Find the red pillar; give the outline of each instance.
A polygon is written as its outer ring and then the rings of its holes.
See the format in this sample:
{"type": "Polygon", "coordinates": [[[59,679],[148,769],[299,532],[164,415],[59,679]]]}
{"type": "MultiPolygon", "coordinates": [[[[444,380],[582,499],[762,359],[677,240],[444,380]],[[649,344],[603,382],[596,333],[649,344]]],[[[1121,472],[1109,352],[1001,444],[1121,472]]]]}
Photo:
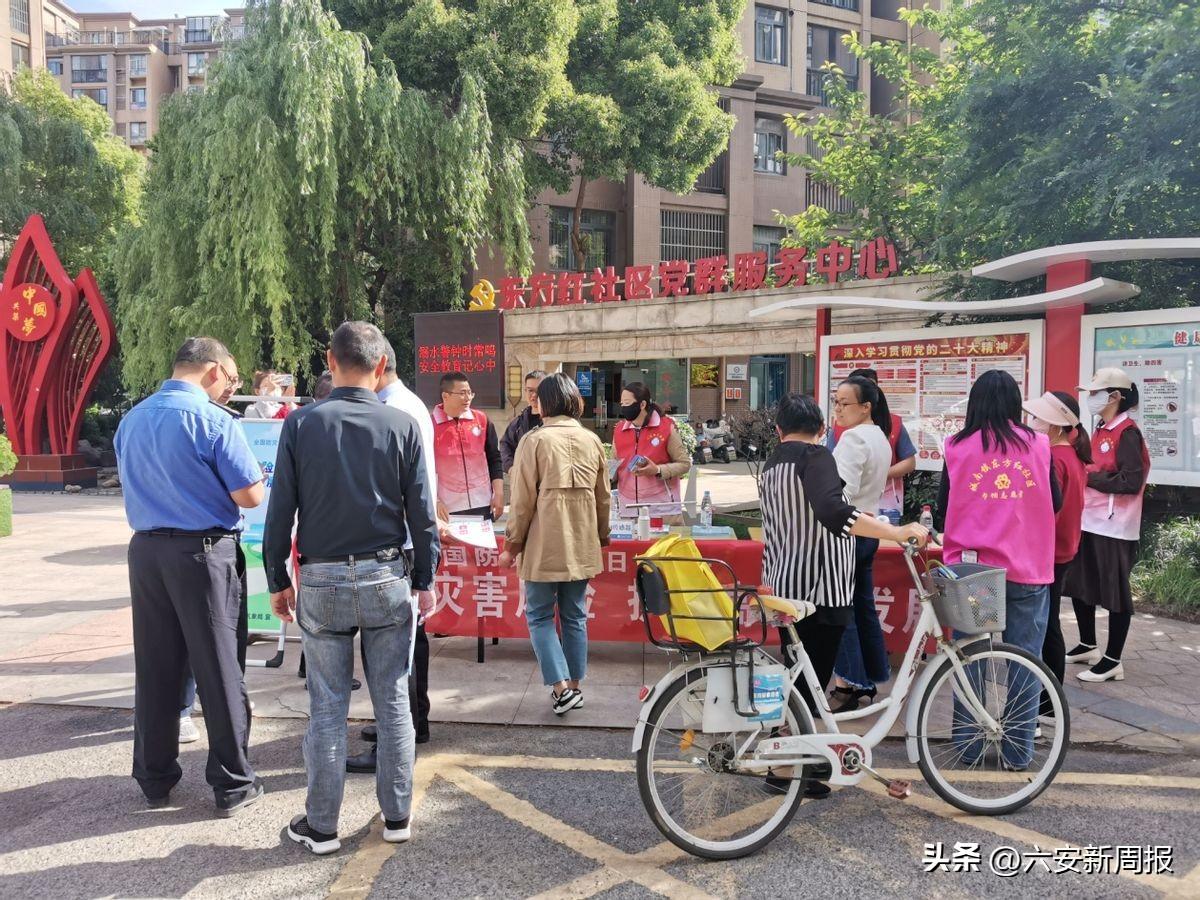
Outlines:
{"type": "Polygon", "coordinates": [[[816,311],[814,338],[816,371],[814,381],[814,398],[819,405],[823,405],[821,393],[823,387],[828,394],[828,386],[823,384],[824,372],[821,368],[821,353],[824,339],[831,334],[831,310],[827,307],[819,307],[816,311]]]}
{"type": "MultiPolygon", "coordinates": [[[[1086,309],[1083,303],[1075,306],[1054,308],[1046,310],[1045,347],[1044,390],[1050,391],[1055,390],[1074,393],[1079,381],[1081,322],[1086,309]]],[[[1050,292],[1082,284],[1091,279],[1091,262],[1087,260],[1078,260],[1049,266],[1046,273],[1046,291],[1050,292]]]]}

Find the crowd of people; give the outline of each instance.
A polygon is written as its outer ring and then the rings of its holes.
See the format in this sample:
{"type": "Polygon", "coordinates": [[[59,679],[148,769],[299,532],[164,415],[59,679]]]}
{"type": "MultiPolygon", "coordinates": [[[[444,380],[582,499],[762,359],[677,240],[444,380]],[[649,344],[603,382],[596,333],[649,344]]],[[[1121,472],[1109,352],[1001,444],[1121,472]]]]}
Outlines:
{"type": "MultiPolygon", "coordinates": [[[[385,841],[410,838],[414,745],[429,740],[428,643],[422,619],[434,609],[433,583],[449,521],[456,515],[498,519],[505,510],[504,476],[510,477],[510,503],[501,566],[519,567],[531,642],[556,715],[581,707],[587,664],[587,586],[599,572],[612,517],[681,519],[680,480],[691,464],[677,427],[641,382],[622,386],[613,468],[598,437],[580,424],[584,402],[572,378],[533,370],[524,381],[526,408],[499,437],[462,373],[441,378],[441,402],[431,410],[398,378],[395,352],[375,325],[348,321],[334,332],[311,404],[297,405],[291,377],[256,372],[252,415],[283,419],[265,524],[263,555],[273,611],[300,628],[311,715],[303,746],[309,789],[304,812],[289,822],[288,836],[320,855],[339,849],[338,822],[346,771],[375,772],[385,841]],[[364,729],[368,752],[347,757],[347,728],[356,636],[377,724],[364,729]]],[[[115,442],[133,534],[129,550],[136,676],[134,774],[151,808],[165,807],[180,776],[179,743],[193,737],[180,722],[198,687],[209,739],[208,776],[219,816],[232,816],[262,797],[263,786],[249,759],[250,709],[244,678],[246,635],[245,561],[239,542],[241,511],[264,502],[263,474],[226,403],[241,384],[236,362],[218,340],[192,337],[176,353],[171,379],[123,418],[115,442]]],[[[1128,413],[1138,405],[1137,388],[1121,370],[1104,369],[1084,389],[1098,425],[1090,441],[1073,396],[1051,392],[1024,405],[1014,378],[1000,370],[983,374],[971,388],[963,429],[947,440],[937,513],[947,563],[973,562],[1007,569],[1007,640],[1042,656],[1061,680],[1067,662],[1087,662],[1082,680],[1122,679],[1121,654],[1132,610],[1129,583],[1149,462],[1144,441],[1128,413]],[[1082,643],[1066,651],[1057,618],[1062,593],[1072,596],[1082,643]],[[1110,611],[1107,647],[1097,649],[1095,607],[1110,611]]],[[[872,565],[880,540],[926,542],[928,529],[879,514],[903,506],[903,478],[915,465],[915,449],[901,418],[891,413],[874,371],[861,369],[835,388],[832,429],[812,398],[792,393],[778,405],[779,445],[763,468],[764,583],[779,596],[814,602],[818,612],[798,624],[798,635],[837,711],[855,708],[891,677],[873,594],[872,565]]],[[[1017,739],[1010,767],[1027,764],[1033,730],[1017,739]]],[[[812,797],[829,791],[815,780],[805,786],[812,797]]]]}

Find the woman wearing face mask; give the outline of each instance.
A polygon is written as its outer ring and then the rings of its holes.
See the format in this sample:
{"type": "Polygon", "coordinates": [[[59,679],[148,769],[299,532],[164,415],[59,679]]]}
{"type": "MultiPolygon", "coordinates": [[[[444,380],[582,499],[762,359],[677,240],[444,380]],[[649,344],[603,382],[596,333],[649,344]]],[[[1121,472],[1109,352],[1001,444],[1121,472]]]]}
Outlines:
{"type": "Polygon", "coordinates": [[[1076,676],[1083,681],[1123,680],[1122,653],[1132,617],[1133,605],[1129,578],[1137,553],[1144,491],[1150,467],[1149,451],[1139,429],[1128,413],[1139,404],[1138,388],[1120,368],[1105,368],[1096,372],[1091,382],[1079,390],[1088,392],[1087,410],[1099,419],[1091,443],[1093,462],[1089,469],[1082,521],[1083,534],[1076,563],[1071,569],[1067,586],[1078,621],[1080,643],[1066,654],[1067,662],[1092,664],[1090,669],[1076,676]],[[1098,605],[1109,611],[1109,632],[1103,656],[1098,647],[1095,625],[1095,610],[1098,605]]]}
{"type": "MultiPolygon", "coordinates": [[[[1050,591],[1046,635],[1043,642],[1042,657],[1061,684],[1065,673],[1065,647],[1060,624],[1060,608],[1065,577],[1078,552],[1081,536],[1081,523],[1087,477],[1086,466],[1092,462],[1089,437],[1079,418],[1079,406],[1074,397],[1064,392],[1047,392],[1041,397],[1022,404],[1029,417],[1028,424],[1034,431],[1046,434],[1050,442],[1051,465],[1062,492],[1062,505],[1055,517],[1054,579],[1050,591]]],[[[1051,712],[1050,697],[1043,691],[1040,714],[1047,717],[1051,712]]]]}
{"type": "Polygon", "coordinates": [[[273,371],[255,371],[252,383],[252,393],[262,398],[246,408],[246,417],[266,419],[275,418],[283,418],[294,408],[293,404],[281,402],[285,394],[294,395],[294,387],[290,385],[285,389],[283,376],[273,371]]]}
{"type": "MultiPolygon", "coordinates": [[[[837,387],[833,404],[835,422],[844,429],[833,454],[850,505],[874,515],[878,512],[894,454],[888,438],[893,423],[886,402],[876,383],[865,377],[851,376],[837,387]]],[[[838,678],[833,694],[834,710],[838,712],[856,709],[863,698],[874,700],[877,685],[890,679],[890,670],[874,597],[873,562],[880,543],[875,537],[857,536],[855,540],[855,562],[853,596],[854,614],[842,636],[834,670],[838,678]]]]}
{"type": "Polygon", "coordinates": [[[619,461],[617,479],[620,518],[637,518],[639,505],[649,505],[649,514],[654,517],[668,517],[679,520],[682,515],[680,480],[690,469],[691,463],[673,419],[665,415],[653,401],[645,383],[634,382],[625,386],[620,396],[620,423],[613,429],[614,454],[619,461]]]}

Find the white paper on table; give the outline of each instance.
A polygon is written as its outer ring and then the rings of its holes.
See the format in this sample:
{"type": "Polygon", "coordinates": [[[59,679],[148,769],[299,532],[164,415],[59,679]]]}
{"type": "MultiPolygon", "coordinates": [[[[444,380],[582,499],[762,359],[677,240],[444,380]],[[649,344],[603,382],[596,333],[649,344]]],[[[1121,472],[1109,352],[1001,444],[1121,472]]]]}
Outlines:
{"type": "Polygon", "coordinates": [[[461,542],[487,549],[497,549],[497,543],[492,521],[479,516],[469,516],[451,515],[448,524],[449,534],[461,542]]]}

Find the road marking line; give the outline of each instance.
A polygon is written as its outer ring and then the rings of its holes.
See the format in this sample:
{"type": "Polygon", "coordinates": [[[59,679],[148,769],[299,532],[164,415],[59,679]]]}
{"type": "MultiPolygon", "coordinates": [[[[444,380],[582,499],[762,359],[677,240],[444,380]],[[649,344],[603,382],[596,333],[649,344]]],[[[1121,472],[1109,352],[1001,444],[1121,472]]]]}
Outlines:
{"type": "MultiPolygon", "coordinates": [[[[372,819],[368,833],[362,840],[358,848],[345,864],[327,894],[327,898],[340,898],[344,900],[364,900],[372,890],[384,865],[400,845],[385,842],[382,838],[382,821],[376,814],[372,819]]],[[[410,816],[414,817],[414,824],[419,823],[418,812],[436,772],[433,764],[437,756],[426,758],[418,758],[414,770],[413,796],[410,816]]]]}
{"type": "Polygon", "coordinates": [[[461,768],[451,768],[441,772],[441,776],[510,819],[553,840],[571,850],[595,861],[623,876],[622,880],[632,880],[652,891],[673,898],[693,898],[703,900],[710,895],[674,877],[638,856],[626,853],[590,835],[539,810],[530,803],[461,768]]]}
{"type": "MultiPolygon", "coordinates": [[[[1137,774],[1063,772],[1059,771],[1049,788],[1064,785],[1138,787],[1144,788],[1200,790],[1200,777],[1137,774]]],[[[955,771],[953,777],[966,781],[992,782],[999,783],[1009,782],[1020,783],[1028,780],[1028,774],[994,771],[955,771]]],[[[914,781],[924,781],[923,776],[918,769],[883,769],[879,770],[886,777],[914,781]]]]}

